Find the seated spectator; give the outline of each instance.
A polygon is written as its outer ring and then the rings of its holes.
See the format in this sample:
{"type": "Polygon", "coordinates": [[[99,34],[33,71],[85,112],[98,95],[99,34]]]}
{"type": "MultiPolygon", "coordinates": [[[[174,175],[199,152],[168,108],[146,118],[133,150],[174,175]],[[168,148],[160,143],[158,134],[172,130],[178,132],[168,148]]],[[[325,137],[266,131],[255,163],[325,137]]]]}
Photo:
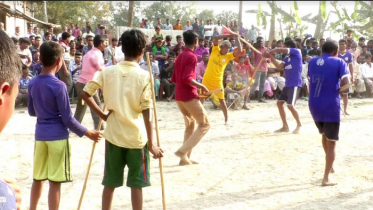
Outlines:
{"type": "Polygon", "coordinates": [[[162,69],[162,67],[164,64],[166,60],[168,55],[167,54],[165,46],[163,44],[163,40],[162,42],[161,38],[157,38],[157,42],[156,43],[152,48],[152,52],[154,56],[155,60],[159,61],[158,62],[159,69],[162,69]]]}
{"type": "Polygon", "coordinates": [[[18,95],[16,99],[16,104],[19,105],[27,106],[28,98],[28,85],[32,78],[33,77],[29,76],[29,67],[24,64],[22,64],[22,76],[19,81],[19,91],[18,95]]]}
{"type": "Polygon", "coordinates": [[[21,59],[22,63],[26,65],[29,68],[31,65],[33,60],[32,59],[32,55],[30,50],[29,49],[31,43],[30,42],[28,38],[20,38],[19,41],[18,53],[21,59]]]}
{"type": "Polygon", "coordinates": [[[185,31],[189,30],[193,30],[193,26],[191,24],[189,20],[188,19],[186,26],[185,24],[184,29],[185,31]]]}
{"type": "Polygon", "coordinates": [[[199,44],[197,48],[195,50],[195,55],[196,53],[198,63],[202,61],[202,57],[204,53],[210,54],[209,53],[209,49],[207,48],[205,48],[204,44],[204,40],[203,38],[199,38],[199,44]]]}
{"type": "Polygon", "coordinates": [[[250,110],[249,109],[246,105],[249,99],[249,91],[250,87],[244,85],[243,83],[239,82],[239,76],[237,73],[233,73],[232,76],[232,81],[227,84],[225,90],[227,94],[227,106],[229,107],[234,102],[233,106],[236,111],[241,104],[243,98],[244,100],[244,104],[242,108],[246,110],[250,110]]]}
{"type": "MultiPolygon", "coordinates": [[[[152,72],[154,81],[154,89],[156,96],[156,98],[160,98],[159,97],[160,80],[159,77],[160,73],[158,65],[155,61],[155,58],[153,54],[149,53],[149,59],[151,63],[152,72]]],[[[142,68],[147,71],[149,71],[147,62],[143,62],[140,66],[142,68]]]]}
{"type": "Polygon", "coordinates": [[[356,63],[358,56],[359,58],[360,52],[358,49],[357,51],[357,44],[354,40],[354,42],[352,42],[351,47],[349,50],[349,52],[353,55],[354,59],[354,60],[356,63]]]}
{"type": "Polygon", "coordinates": [[[70,71],[72,75],[73,89],[73,95],[76,96],[77,96],[76,85],[76,83],[78,79],[81,74],[82,68],[82,53],[78,52],[74,54],[76,55],[75,56],[74,59],[71,63],[70,61],[69,70],[70,71]]]}
{"type": "Polygon", "coordinates": [[[70,49],[74,48],[75,49],[76,48],[76,44],[75,40],[70,40],[70,44],[69,42],[70,49]]]}
{"type": "Polygon", "coordinates": [[[309,56],[321,56],[321,50],[318,49],[318,43],[315,39],[312,43],[312,49],[309,53],[309,56]]]}
{"type": "Polygon", "coordinates": [[[84,56],[87,52],[93,48],[93,43],[94,37],[91,35],[87,35],[87,45],[84,45],[83,50],[81,51],[83,51],[82,55],[84,56]]]}
{"type": "Polygon", "coordinates": [[[170,20],[168,19],[166,19],[166,24],[163,25],[164,30],[173,30],[173,27],[171,23],[170,25],[170,20]]]}
{"type": "Polygon", "coordinates": [[[149,20],[145,20],[145,24],[144,28],[146,29],[150,29],[148,21],[149,20]]]}
{"type": "Polygon", "coordinates": [[[165,47],[166,49],[166,53],[169,53],[173,47],[172,42],[171,44],[172,40],[172,36],[171,35],[167,35],[166,38],[166,43],[165,47]]]}
{"type": "Polygon", "coordinates": [[[197,82],[202,83],[202,81],[204,74],[206,70],[209,59],[209,55],[208,52],[204,52],[202,56],[202,61],[197,64],[196,71],[196,78],[197,82]]]}
{"type": "Polygon", "coordinates": [[[76,52],[76,49],[74,48],[70,48],[70,62],[74,61],[76,52]]]}
{"type": "Polygon", "coordinates": [[[181,23],[180,25],[180,21],[181,20],[177,19],[176,24],[173,25],[173,30],[183,30],[181,23]]]}
{"type": "Polygon", "coordinates": [[[152,38],[152,43],[154,44],[160,39],[162,42],[163,45],[163,39],[164,41],[163,34],[161,34],[161,28],[158,26],[156,26],[155,29],[156,32],[152,38]]]}
{"type": "Polygon", "coordinates": [[[34,72],[34,66],[39,63],[40,63],[40,52],[36,51],[32,56],[33,56],[33,59],[32,64],[29,69],[30,69],[31,75],[35,76],[33,75],[35,75],[34,72]]]}
{"type": "Polygon", "coordinates": [[[360,70],[362,74],[363,79],[365,83],[365,85],[370,94],[373,94],[373,67],[371,62],[372,56],[371,54],[366,54],[365,57],[365,63],[360,66],[360,70]]]}
{"type": "MultiPolygon", "coordinates": [[[[167,99],[170,103],[171,102],[174,96],[175,92],[175,84],[170,81],[174,70],[174,65],[176,54],[173,52],[171,52],[168,56],[168,60],[167,58],[168,63],[164,65],[163,64],[163,68],[161,72],[161,83],[164,84],[164,89],[166,93],[167,99]]],[[[162,94],[164,93],[159,93],[162,94]]]]}
{"type": "Polygon", "coordinates": [[[36,52],[40,52],[41,41],[41,37],[40,36],[36,36],[35,39],[34,44],[29,48],[32,54],[34,54],[36,52]]]}
{"type": "MultiPolygon", "coordinates": [[[[285,85],[285,78],[281,75],[283,72],[278,71],[274,64],[272,62],[268,63],[268,67],[267,78],[265,83],[265,87],[268,82],[270,87],[271,91],[268,91],[269,90],[265,88],[265,90],[268,93],[266,94],[272,97],[273,96],[276,100],[280,95],[280,94],[283,89],[285,85]]],[[[281,62],[279,59],[278,62],[281,62]]]]}
{"type": "Polygon", "coordinates": [[[78,52],[83,53],[83,48],[84,46],[82,37],[78,37],[75,41],[76,41],[76,47],[75,47],[77,51],[78,52]]]}
{"type": "MultiPolygon", "coordinates": [[[[352,64],[353,66],[353,81],[355,81],[351,84],[349,89],[352,94],[355,92],[356,92],[356,97],[360,99],[362,98],[361,94],[359,93],[362,93],[366,91],[365,83],[364,82],[361,71],[360,70],[360,65],[355,61],[354,60],[352,64]]],[[[354,58],[354,55],[353,56],[354,58]]]]}
{"type": "Polygon", "coordinates": [[[183,39],[181,35],[177,35],[176,37],[177,41],[177,44],[173,47],[173,51],[176,53],[177,57],[179,53],[179,49],[181,49],[181,51],[184,50],[185,46],[184,45],[183,39]]]}
{"type": "Polygon", "coordinates": [[[249,76],[251,78],[253,73],[253,69],[248,65],[244,64],[246,56],[244,55],[240,55],[239,58],[239,62],[236,66],[235,72],[240,76],[242,83],[246,86],[248,86],[249,85],[248,80],[249,76]]]}

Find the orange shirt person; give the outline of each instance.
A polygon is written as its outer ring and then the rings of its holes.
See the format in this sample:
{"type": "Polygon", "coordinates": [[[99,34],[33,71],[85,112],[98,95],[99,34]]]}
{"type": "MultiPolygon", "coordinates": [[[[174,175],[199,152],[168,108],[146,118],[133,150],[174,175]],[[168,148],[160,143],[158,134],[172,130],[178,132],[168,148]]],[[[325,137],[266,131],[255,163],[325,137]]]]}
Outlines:
{"type": "Polygon", "coordinates": [[[173,25],[173,30],[183,30],[183,28],[181,24],[180,25],[180,21],[181,20],[177,19],[176,24],[173,25]]]}

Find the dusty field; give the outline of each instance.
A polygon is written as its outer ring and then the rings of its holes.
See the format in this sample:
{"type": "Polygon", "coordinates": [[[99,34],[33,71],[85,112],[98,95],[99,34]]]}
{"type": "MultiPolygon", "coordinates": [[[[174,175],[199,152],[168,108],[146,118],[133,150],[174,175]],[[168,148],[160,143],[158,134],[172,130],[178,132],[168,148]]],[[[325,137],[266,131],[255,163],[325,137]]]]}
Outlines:
{"type": "MultiPolygon", "coordinates": [[[[161,102],[157,104],[162,147],[166,152],[163,160],[167,205],[170,210],[186,209],[190,210],[201,209],[211,210],[216,209],[233,209],[237,210],[256,209],[280,210],[285,209],[363,209],[373,209],[373,138],[372,130],[373,122],[373,99],[359,100],[350,100],[349,111],[351,115],[347,117],[342,117],[340,140],[337,145],[336,174],[331,177],[339,185],[331,187],[320,187],[324,164],[324,155],[321,144],[321,139],[309,113],[306,101],[298,101],[297,105],[303,125],[300,134],[274,134],[273,131],[280,128],[281,124],[275,104],[272,100],[267,104],[250,103],[251,110],[229,111],[230,125],[223,125],[223,116],[221,110],[213,110],[210,102],[205,103],[211,124],[211,129],[193,152],[192,159],[201,163],[197,165],[181,167],[177,165],[179,161],[173,153],[181,144],[183,138],[184,122],[175,102],[161,102]]],[[[17,109],[14,115],[0,137],[0,172],[16,178],[21,186],[23,198],[22,209],[28,209],[31,184],[35,118],[28,117],[26,109],[17,109]]],[[[87,139],[71,135],[72,151],[72,166],[74,182],[63,184],[60,209],[65,210],[76,209],[82,188],[93,143],[87,139]]],[[[97,145],[82,209],[92,210],[101,209],[102,180],[104,159],[104,141],[97,145]]],[[[152,160],[151,171],[153,187],[143,189],[144,199],[144,209],[162,209],[160,178],[157,160],[152,160]]],[[[116,190],[114,198],[113,209],[130,209],[130,191],[126,186],[116,190]]],[[[47,209],[48,184],[46,183],[38,209],[47,209]]],[[[93,122],[88,112],[83,122],[84,126],[93,127],[93,122]]],[[[291,130],[295,128],[295,121],[287,110],[287,116],[291,130]]]]}

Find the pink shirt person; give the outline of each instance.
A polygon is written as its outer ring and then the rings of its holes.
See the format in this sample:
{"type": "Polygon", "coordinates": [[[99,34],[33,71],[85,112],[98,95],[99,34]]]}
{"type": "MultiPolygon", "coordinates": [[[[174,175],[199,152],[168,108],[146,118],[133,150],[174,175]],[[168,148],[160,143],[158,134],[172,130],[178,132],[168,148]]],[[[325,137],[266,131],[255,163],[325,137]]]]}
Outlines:
{"type": "Polygon", "coordinates": [[[203,81],[202,80],[207,67],[207,65],[205,65],[203,61],[202,61],[198,63],[196,69],[196,80],[199,82],[203,81]]]}
{"type": "Polygon", "coordinates": [[[98,49],[94,47],[83,56],[82,67],[81,75],[79,77],[77,81],[78,82],[84,84],[86,84],[93,79],[94,75],[97,71],[101,71],[105,66],[103,57],[103,53],[98,49]]]}

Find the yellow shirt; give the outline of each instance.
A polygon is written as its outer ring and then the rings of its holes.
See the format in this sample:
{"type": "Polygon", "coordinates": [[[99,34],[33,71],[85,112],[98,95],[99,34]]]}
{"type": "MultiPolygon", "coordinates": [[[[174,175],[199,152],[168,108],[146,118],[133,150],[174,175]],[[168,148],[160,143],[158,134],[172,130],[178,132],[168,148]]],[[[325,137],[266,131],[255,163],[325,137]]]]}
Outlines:
{"type": "Polygon", "coordinates": [[[214,45],[212,50],[206,70],[204,75],[203,80],[209,83],[220,84],[221,82],[222,84],[224,71],[229,61],[235,58],[232,52],[225,55],[221,55],[220,52],[220,47],[214,45]]]}
{"type": "Polygon", "coordinates": [[[116,65],[108,67],[95,73],[93,80],[87,83],[83,90],[92,96],[99,88],[103,88],[103,95],[107,110],[113,110],[113,111],[107,120],[107,126],[104,132],[103,137],[108,141],[117,146],[132,149],[140,149],[144,147],[147,142],[146,128],[145,127],[142,112],[144,110],[152,108],[152,94],[150,81],[148,72],[143,70],[136,62],[122,61],[116,65]]]}
{"type": "Polygon", "coordinates": [[[227,88],[228,87],[233,90],[238,91],[242,90],[243,89],[247,87],[242,83],[238,82],[237,81],[234,87],[233,82],[231,82],[227,84],[227,88]]]}

